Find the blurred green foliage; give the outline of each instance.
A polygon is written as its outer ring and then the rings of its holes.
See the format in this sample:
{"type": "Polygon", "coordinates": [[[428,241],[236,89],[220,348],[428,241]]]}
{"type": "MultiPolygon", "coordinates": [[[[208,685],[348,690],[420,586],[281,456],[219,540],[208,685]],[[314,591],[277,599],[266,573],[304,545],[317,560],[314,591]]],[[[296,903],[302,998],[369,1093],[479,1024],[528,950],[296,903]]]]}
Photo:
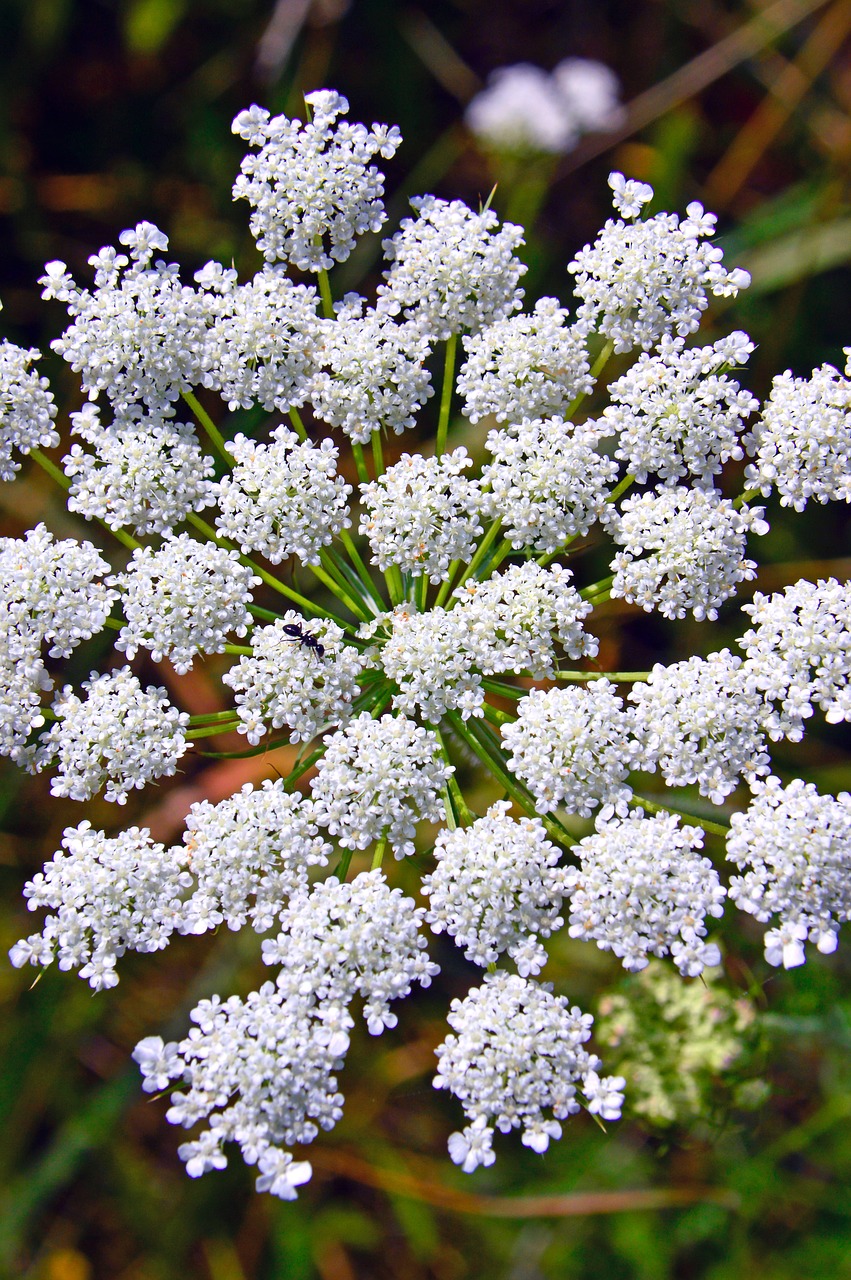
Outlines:
{"type": "MultiPolygon", "coordinates": [[[[726,255],[754,272],[754,287],[734,305],[708,317],[707,333],[746,327],[758,343],[752,389],[763,396],[775,371],[839,361],[851,334],[849,157],[851,153],[851,55],[841,27],[848,4],[799,3],[800,17],[706,80],[705,58],[752,24],[757,4],[734,0],[682,4],[675,0],[436,0],[428,5],[380,0],[314,0],[274,54],[273,0],[5,0],[0,85],[0,292],[8,336],[46,347],[62,316],[38,302],[36,279],[45,260],[59,257],[84,276],[86,257],[142,217],[162,225],[188,271],[211,257],[254,266],[244,213],[229,200],[241,147],[228,131],[231,117],[251,101],[298,115],[301,93],[327,83],[347,93],[354,118],[399,123],[407,142],[387,174],[391,222],[404,215],[408,196],[427,190],[479,204],[499,177],[495,208],[533,219],[526,246],[529,290],[570,297],[564,263],[608,215],[605,175],[613,166],[655,183],[658,207],[679,208],[696,197],[719,211],[726,255]],[[599,58],[619,73],[627,103],[643,103],[616,140],[596,140],[556,163],[497,174],[460,124],[464,102],[496,66],[526,59],[547,66],[573,55],[599,58]]],[[[128,1054],[142,1035],[178,1033],[198,995],[247,988],[257,977],[252,947],[232,938],[179,940],[163,955],[125,958],[119,990],[95,998],[77,979],[50,971],[29,991],[22,975],[0,964],[0,1189],[0,1274],[35,1280],[750,1280],[851,1276],[851,967],[848,944],[792,973],[767,971],[757,929],[744,923],[727,959],[725,999],[760,1011],[759,1031],[743,1030],[731,1078],[723,1084],[710,1061],[701,1068],[697,1101],[649,1124],[627,1118],[604,1135],[581,1116],[543,1158],[506,1140],[493,1167],[466,1179],[445,1157],[445,1137],[459,1122],[454,1106],[429,1084],[446,997],[424,992],[400,1011],[400,1028],[377,1043],[356,1040],[343,1079],[347,1114],[336,1131],[309,1151],[315,1175],[294,1205],[254,1195],[252,1174],[239,1164],[195,1182],[186,1177],[160,1100],[144,1099],[128,1054]],[[605,1192],[605,1203],[572,1198],[605,1192]]],[[[57,847],[62,828],[80,819],[72,802],[46,801],[45,782],[5,770],[0,777],[1,951],[28,929],[20,886],[57,847]]],[[[755,586],[774,590],[801,575],[848,574],[848,515],[820,508],[795,521],[769,503],[773,530],[759,550],[768,563],[755,586]]],[[[718,648],[732,636],[727,611],[717,625],[650,622],[613,609],[603,639],[613,656],[628,650],[639,661],[718,648]]],[[[646,1006],[648,992],[596,949],[567,943],[554,948],[562,988],[595,1013],[607,988],[646,1006]]],[[[779,766],[832,790],[848,786],[848,734],[825,726],[779,766]]],[[[70,532],[69,516],[30,474],[0,494],[5,533],[44,519],[58,532],[70,532]]],[[[337,276],[337,290],[374,284],[378,246],[372,237],[337,276]]],[[[470,978],[457,953],[438,947],[446,985],[463,994],[470,978]]],[[[48,356],[44,369],[71,395],[72,379],[48,356]]],[[[120,817],[145,822],[147,795],[120,817]]],[[[624,1059],[648,1050],[626,1040],[624,1059]]]]}

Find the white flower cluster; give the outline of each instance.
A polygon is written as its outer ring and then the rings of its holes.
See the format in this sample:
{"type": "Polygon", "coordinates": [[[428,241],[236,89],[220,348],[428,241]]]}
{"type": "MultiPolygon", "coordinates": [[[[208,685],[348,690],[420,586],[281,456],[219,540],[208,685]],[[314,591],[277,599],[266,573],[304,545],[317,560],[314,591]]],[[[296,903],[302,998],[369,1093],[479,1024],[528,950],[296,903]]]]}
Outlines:
{"type": "Polygon", "coordinates": [[[94,990],[115,986],[119,982],[114,965],[127,949],[150,953],[166,946],[180,919],[182,894],[191,880],[179,849],[168,850],[151,839],[149,831],[133,827],[110,839],[86,821],[64,832],[63,847],[23,889],[30,910],[48,908],[56,912],[46,918],[42,932],[18,941],[9,954],[15,968],[28,963],[47,967],[56,958],[62,970],[78,969],[94,990]]]}
{"type": "Polygon", "coordinates": [[[102,630],[117,592],[97,580],[110,569],[91,543],[68,539],[59,541],[40,523],[22,539],[0,538],[0,581],[3,585],[4,607],[0,613],[0,753],[23,765],[32,759],[32,750],[28,743],[29,735],[44,724],[40,696],[53,688],[53,680],[46,669],[42,652],[45,645],[51,658],[67,657],[82,642],[102,630]]]}
{"type": "Polygon", "coordinates": [[[135,550],[126,571],[114,577],[122,592],[122,605],[126,622],[115,644],[131,660],[140,647],[150,651],[154,662],[168,656],[178,674],[190,670],[196,655],[223,652],[228,633],[244,636],[252,619],[248,609],[252,590],[261,580],[239,563],[238,553],[195,540],[184,534],[166,540],[158,549],[146,547],[135,550]]]}
{"type": "Polygon", "coordinates": [[[630,736],[630,721],[610,681],[599,678],[584,688],[559,688],[533,691],[519,703],[517,721],[502,727],[502,741],[509,754],[508,766],[532,793],[539,813],[549,813],[561,805],[570,813],[588,818],[599,805],[603,818],[615,812],[624,816],[633,790],[625,780],[638,758],[639,746],[630,736]]]}
{"type": "Polygon", "coordinates": [[[813,703],[822,709],[829,724],[851,720],[851,584],[830,579],[813,582],[802,579],[770,597],[758,591],[742,608],[755,624],[738,641],[747,654],[747,667],[754,683],[768,701],[780,703],[766,718],[766,728],[773,740],[785,737],[797,742],[804,734],[804,721],[813,715],[813,703]]]}
{"type": "Polygon", "coordinates": [[[696,657],[667,666],[655,664],[646,683],[636,684],[630,692],[632,730],[641,748],[637,766],[654,772],[658,766],[669,787],[697,784],[701,794],[720,805],[743,778],[749,784],[770,771],[763,728],[765,717],[764,703],[744,662],[725,649],[703,658],[696,657]]]}
{"type": "Polygon", "coordinates": [[[807,379],[795,378],[789,370],[774,379],[771,393],[760,418],[745,441],[749,453],[756,457],[745,473],[746,482],[766,496],[776,489],[781,504],[801,512],[810,498],[822,503],[837,500],[851,501],[851,477],[848,462],[851,451],[851,384],[848,367],[843,378],[832,365],[825,364],[807,379]]]}
{"type": "Polygon", "coordinates": [[[616,554],[611,564],[614,575],[610,593],[669,618],[684,618],[689,609],[698,620],[716,620],[719,606],[734,594],[738,584],[756,577],[757,563],[744,557],[747,533],[766,534],[769,525],[762,519],[762,508],[737,508],[715,490],[675,486],[625,499],[619,512],[612,512],[607,521],[615,541],[626,549],[616,554]]]}
{"type": "Polygon", "coordinates": [[[44,285],[43,297],[65,302],[73,323],[51,345],[82,377],[82,386],[94,400],[104,391],[117,415],[134,416],[143,405],[151,412],[168,413],[179,395],[200,381],[205,365],[208,306],[205,297],[179,281],[178,267],[159,260],[149,265],[154,250],[167,251],[168,238],[150,223],[139,223],[134,230],[121,233],[120,241],[130,249],[130,257],[106,246],[88,260],[95,269],[95,292],[79,289],[60,261],[48,263],[40,283],[44,285]]]}
{"type": "Polygon", "coordinates": [[[565,923],[559,912],[565,892],[565,869],[557,866],[561,852],[547,838],[539,818],[512,818],[508,801],[499,801],[468,828],[440,832],[435,846],[436,870],[423,878],[422,889],[430,901],[426,919],[434,933],[447,932],[464,951],[465,958],[483,967],[494,964],[504,951],[515,960],[521,977],[537,974],[546,963],[546,952],[538,939],[548,937],[565,923]]]}
{"type": "Polygon", "coordinates": [[[313,117],[305,125],[254,106],[237,115],[232,130],[260,152],[245,156],[233,190],[234,199],[246,199],[252,207],[251,230],[267,262],[288,261],[301,270],[319,272],[348,257],[358,235],[379,229],[384,220],[382,175],[370,162],[376,154],[390,159],[402,140],[398,128],[375,125],[369,131],[362,125],[337,121],[348,112],[348,101],[335,91],[324,90],[306,95],[305,102],[313,117]]]}
{"type": "Polygon", "coordinates": [[[291,742],[310,741],[328,724],[344,725],[350,717],[352,700],[361,692],[357,680],[366,662],[353,645],[343,643],[344,631],[331,620],[306,622],[295,612],[287,611],[282,618],[268,626],[256,629],[252,636],[252,655],[242,657],[221,679],[234,691],[240,731],[255,746],[270,726],[274,728],[289,727],[291,742]]]}
{"type": "Polygon", "coordinates": [[[487,415],[493,415],[497,421],[519,422],[524,419],[545,418],[565,413],[576,398],[591,393],[594,384],[590,372],[585,330],[567,326],[568,312],[559,306],[557,299],[545,297],[537,301],[532,313],[509,316],[462,338],[467,357],[461,368],[456,385],[459,393],[464,399],[464,413],[474,424],[487,415]]]}
{"type": "Polygon", "coordinates": [[[473,134],[496,151],[562,153],[572,150],[581,134],[613,128],[623,116],[618,100],[619,86],[616,75],[602,63],[582,58],[562,59],[550,74],[534,64],[522,63],[498,68],[489,75],[487,86],[472,98],[465,111],[465,122],[473,134]]]}
{"type": "Polygon", "coordinates": [[[382,571],[394,564],[414,577],[426,575],[432,583],[448,579],[450,563],[457,560],[469,561],[483,530],[477,514],[481,505],[481,490],[477,483],[466,478],[462,473],[474,464],[464,447],[436,459],[406,453],[376,481],[361,485],[361,497],[364,507],[359,532],[368,538],[375,562],[382,571]]]}
{"type": "MultiPolygon", "coordinates": [[[[284,779],[191,807],[182,844],[166,849],[138,827],[112,838],[83,822],[25,891],[31,907],[49,911],[42,931],[14,945],[12,963],[77,968],[95,989],[115,985],[117,957],[223,927],[268,933],[261,952],[278,976],[248,996],[202,1001],[181,1044],[148,1037],[135,1050],[149,1092],[177,1085],[168,1119],[201,1131],[179,1149],[192,1177],[225,1165],[224,1143],[235,1141],[266,1191],[290,1199],[311,1172],[288,1148],[336,1125],[344,1101],[336,1085],[359,1006],[373,1035],[396,1023],[391,1004],[436,974],[421,929],[450,935],[471,963],[493,971],[452,1010],[435,1083],[460,1098],[468,1123],[450,1139],[451,1157],[467,1171],[493,1162],[493,1130],[523,1129],[523,1142],[540,1153],[581,1103],[605,1120],[619,1116],[624,1080],[599,1078],[599,1060],[586,1050],[592,1019],[536,981],[557,930],[594,941],[636,972],[665,956],[668,971],[694,978],[721,955],[707,934],[726,894],[696,828],[634,806],[635,771],[658,772],[669,787],[693,787],[715,805],[750,786],[752,807],[733,817],[727,857],[737,868],[728,897],[765,924],[768,962],[800,965],[807,941],[828,953],[851,910],[851,800],[773,778],[768,740],[799,739],[816,706],[832,724],[851,720],[851,588],[833,579],[754,598],[740,658],[725,649],[644,672],[587,670],[598,653],[625,651],[600,607],[617,597],[671,619],[710,619],[755,571],[745,541],[767,527],[723,470],[753,456],[745,480],[788,506],[851,496],[848,479],[851,368],[778,379],[760,419],[745,431],[758,402],[730,375],[754,350],[745,333],[687,347],[711,296],[733,295],[748,283],[710,244],[715,218],[693,203],[686,215],[641,216],[653,189],[612,174],[616,215],[571,265],[579,301],[573,320],[553,296],[521,315],[521,227],[429,195],[384,245],[387,271],[371,299],[348,294],[335,307],[325,269],[349,256],[356,236],[383,223],[383,179],[371,160],[396,151],[398,130],[347,124],[345,100],[329,89],[310,96],[306,124],[251,107],[233,125],[253,149],[236,184],[266,262],[251,280],[212,260],[184,287],[162,231],[143,222],[93,258],[94,289],[79,289],[61,262],[47,264],[44,294],[67,303],[71,323],[55,347],[80,374],[88,404],[71,418],[78,438],[64,460],[71,510],[102,522],[135,551],[113,570],[90,544],[55,540],[41,524],[23,540],[0,539],[0,750],[34,771],[55,767],[54,794],[125,802],[132,789],[176,771],[188,738],[240,731],[255,756],[272,729],[301,744],[284,779]],[[231,709],[188,717],[112,657],[78,689],[82,664],[48,710],[55,666],[107,624],[118,626],[117,652],[188,672],[199,655],[217,655],[206,674],[234,692],[231,709]],[[383,455],[385,440],[417,424],[441,363],[444,371],[435,456],[383,455]],[[389,883],[379,865],[414,854],[417,827],[436,822],[422,908],[389,883]],[[463,760],[492,791],[476,819],[452,775],[463,760]],[[580,593],[564,553],[598,523],[605,542],[581,561],[587,584],[580,593]],[[583,420],[585,396],[604,392],[608,356],[637,349],[592,419],[583,420]],[[270,429],[250,439],[247,419],[220,428],[205,406],[212,395],[270,429]],[[181,395],[213,443],[222,480],[175,405],[181,395]],[[347,533],[354,473],[360,482],[359,541],[347,533]],[[575,846],[572,870],[558,862],[585,819],[598,825],[575,846]],[[183,528],[212,532],[195,513],[215,504],[215,537],[202,542],[183,528]],[[321,586],[312,598],[292,575],[305,564],[321,586]],[[321,273],[317,288],[292,281],[289,267],[321,273]],[[325,424],[353,444],[342,464],[325,424]],[[484,425],[455,447],[460,418],[484,425]],[[261,581],[279,593],[251,599],[261,581]]],[[[28,352],[0,344],[0,478],[14,474],[13,448],[32,453],[55,442],[53,401],[28,352]]],[[[576,62],[556,68],[554,84],[574,129],[593,115],[576,62]]],[[[558,132],[552,114],[538,122],[553,144],[558,132]]]]}
{"type": "Polygon", "coordinates": [[[217,496],[213,460],[203,454],[192,426],[153,413],[141,419],[117,419],[107,427],[101,422],[99,407],[91,401],[71,417],[74,431],[95,451],[91,454],[75,442],[63,460],[63,469],[71,482],[67,507],[89,519],[103,520],[112,530],[129,527],[137,537],[151,533],[168,534],[189,515],[215,503],[217,496]]]}
{"type": "Polygon", "coordinates": [[[758,408],[758,401],[723,371],[744,365],[755,347],[746,334],[737,330],[709,346],[685,348],[685,339],[664,333],[654,354],[642,353],[628,372],[607,387],[612,402],[602,417],[618,435],[616,457],[626,462],[630,473],[643,484],[651,474],[668,484],[692,476],[706,482],[721,471],[722,463],[745,456],[739,440],[744,419],[758,408]]]}
{"type": "Polygon", "coordinates": [[[523,241],[523,229],[507,222],[497,231],[498,219],[491,209],[476,214],[460,201],[448,202],[429,195],[411,200],[417,218],[404,218],[399,232],[383,243],[386,258],[392,263],[379,290],[378,310],[395,316],[401,309],[423,334],[433,339],[445,339],[464,330],[473,332],[504,318],[519,307],[523,295],[517,284],[527,268],[513,253],[523,241]]]}
{"type": "Polygon", "coordinates": [[[51,781],[51,794],[85,802],[104,788],[104,799],[123,805],[132,788],[142,789],[151,779],[174,775],[178,762],[191,744],[184,738],[190,717],[170,704],[165,687],[143,687],[127,666],[117,671],[100,675],[96,671],[82,686],[87,696],[81,700],[69,684],[52,704],[56,722],[40,740],[31,767],[38,771],[56,766],[57,774],[51,781]]]}
{"type": "Polygon", "coordinates": [[[458,604],[451,610],[435,607],[425,614],[414,613],[407,605],[398,606],[387,619],[377,619],[360,630],[366,638],[391,621],[393,631],[376,655],[385,673],[400,686],[393,705],[409,715],[418,709],[425,719],[436,722],[449,710],[460,710],[463,718],[483,715],[482,676],[529,670],[537,676],[553,674],[555,659],[554,634],[570,658],[595,655],[598,641],[584,632],[582,624],[591,608],[573,587],[571,571],[558,566],[546,569],[528,561],[484,582],[469,582],[461,593],[458,604]]]}
{"type": "MultiPolygon", "coordinates": [[[[331,1033],[334,1022],[343,1025],[342,1011],[357,995],[363,999],[362,1013],[370,1035],[377,1035],[398,1023],[389,1003],[410,993],[414,981],[427,988],[439,969],[427,954],[427,940],[420,931],[426,911],[398,889],[389,886],[381,869],[359,873],[351,882],[340,882],[335,875],[314,886],[308,896],[293,900],[282,918],[281,933],[263,944],[263,963],[282,966],[277,982],[279,987],[299,992],[309,985],[320,1007],[317,1014],[331,1033]]],[[[337,1029],[332,1036],[337,1053],[345,1052],[348,1042],[337,1029]]]]}
{"type": "Polygon", "coordinates": [[[389,1001],[408,995],[414,981],[427,987],[438,970],[425,953],[426,942],[419,932],[423,911],[397,889],[391,889],[378,869],[341,884],[334,876],[295,900],[283,918],[283,932],[263,945],[265,962],[281,966],[275,984],[268,982],[246,999],[205,1000],[190,1014],[196,1026],[181,1044],[164,1044],[158,1036],[144,1039],[133,1053],[143,1072],[145,1090],[156,1091],[177,1080],[189,1087],[173,1094],[168,1119],[187,1128],[208,1119],[211,1126],[178,1151],[192,1177],[226,1165],[223,1143],[237,1141],[247,1163],[259,1166],[258,1188],[289,1200],[312,1173],[308,1162],[298,1162],[282,1147],[312,1141],[321,1129],[332,1129],[341,1116],[343,1100],[333,1073],[343,1064],[353,1023],[348,1006],[360,995],[369,1031],[375,1036],[396,1023],[389,1001]]]}
{"type": "Polygon", "coordinates": [[[386,839],[398,859],[414,853],[413,837],[419,820],[442,821],[446,813],[439,795],[454,768],[443,760],[435,734],[404,716],[385,715],[375,720],[365,711],[327,739],[325,753],[318,762],[311,789],[316,805],[316,819],[347,849],[366,849],[375,841],[386,839]]]}
{"type": "Polygon", "coordinates": [[[265,932],[282,916],[291,898],[308,892],[308,868],[327,865],[332,846],[319,835],[311,801],[297,794],[288,794],[281,779],[265,781],[259,790],[246,783],[238,793],[216,804],[204,801],[193,804],[186,819],[185,860],[194,881],[194,890],[183,906],[179,931],[199,935],[224,923],[234,931],[249,923],[256,932],[265,932]]]}
{"type": "Polygon", "coordinates": [[[692,977],[720,962],[720,951],[715,943],[706,944],[705,916],[721,917],[725,891],[710,860],[694,852],[703,846],[703,831],[698,827],[679,827],[679,815],[659,814],[646,817],[640,808],[626,818],[597,823],[597,833],[580,841],[574,851],[581,863],[567,874],[570,894],[570,937],[595,941],[602,950],[611,950],[631,972],[646,968],[649,955],[663,956],[669,952],[683,975],[692,977]]]}
{"type": "Polygon", "coordinates": [[[771,964],[791,968],[805,962],[804,943],[809,939],[825,955],[836,949],[838,925],[851,917],[851,795],[843,791],[837,797],[820,795],[813,785],[796,778],[786,787],[773,775],[761,785],[746,812],[733,814],[727,842],[727,858],[746,874],[732,877],[729,893],[731,901],[763,923],[779,916],[779,924],[765,932],[765,959],[771,964]]]}
{"type": "Polygon", "coordinates": [[[482,483],[490,488],[483,496],[482,511],[487,518],[500,517],[507,538],[515,549],[528,547],[537,552],[554,553],[575,535],[587,533],[591,525],[607,513],[607,502],[617,478],[618,465],[597,450],[606,428],[592,422],[577,426],[556,417],[546,420],[523,420],[518,426],[490,432],[485,445],[495,460],[482,469],[482,483]]]}
{"type": "Polygon", "coordinates": [[[313,287],[294,284],[280,267],[266,267],[245,285],[237,285],[218,265],[212,262],[196,274],[196,281],[207,286],[211,319],[201,384],[220,393],[231,411],[260,404],[270,412],[274,409],[285,412],[304,403],[310,390],[319,344],[319,323],[316,316],[317,294],[313,287]]]}
{"type": "Polygon", "coordinates": [[[269,444],[257,443],[240,434],[227,446],[235,461],[233,472],[220,481],[220,512],[216,522],[220,533],[236,542],[244,552],[259,551],[274,565],[293,553],[307,564],[319,564],[321,548],[329,544],[337,533],[350,524],[346,499],[352,488],[336,473],[337,450],[330,440],[323,440],[319,446],[300,441],[295,433],[282,425],[276,428],[269,444]]]}
{"type": "Polygon", "coordinates": [[[321,347],[317,357],[323,367],[312,380],[310,395],[314,414],[323,421],[341,429],[356,443],[366,443],[374,431],[384,428],[398,434],[415,425],[417,412],[434,393],[429,372],[424,363],[430,351],[428,339],[411,324],[398,324],[389,316],[372,309],[364,310],[364,301],[357,294],[349,294],[335,307],[336,319],[324,321],[321,326],[321,347]]]}
{"type": "Polygon", "coordinates": [[[619,1119],[624,1081],[620,1076],[601,1080],[597,1072],[601,1060],[583,1048],[590,1036],[593,1019],[545,986],[519,976],[498,972],[486,976],[481,987],[473,988],[463,1000],[453,999],[447,1021],[457,1034],[449,1034],[437,1050],[439,1065],[434,1087],[448,1089],[461,1103],[470,1125],[449,1138],[450,1157],[468,1173],[495,1160],[492,1144],[494,1126],[504,1133],[522,1127],[522,1143],[539,1153],[562,1134],[561,1121],[581,1109],[576,1097],[578,1084],[589,1101],[589,1110],[607,1119],[619,1119]]]}
{"type": "Polygon", "coordinates": [[[26,350],[4,339],[0,344],[0,481],[12,480],[21,467],[13,457],[13,449],[26,454],[37,448],[50,448],[58,445],[59,437],[53,425],[57,410],[47,379],[28,367],[42,355],[37,349],[26,350]]]}
{"type": "Polygon", "coordinates": [[[567,268],[575,277],[575,290],[581,301],[576,318],[589,329],[596,328],[613,343],[616,352],[627,352],[637,345],[647,351],[672,331],[682,338],[696,331],[710,295],[733,296],[749,284],[749,275],[738,267],[728,271],[722,266],[723,251],[703,240],[713,232],[716,219],[695,201],[687,207],[688,218],[681,222],[676,214],[659,214],[633,223],[654,193],[648,185],[625,181],[621,173],[610,176],[616,207],[628,221],[608,220],[594,244],[583,248],[567,268]]]}

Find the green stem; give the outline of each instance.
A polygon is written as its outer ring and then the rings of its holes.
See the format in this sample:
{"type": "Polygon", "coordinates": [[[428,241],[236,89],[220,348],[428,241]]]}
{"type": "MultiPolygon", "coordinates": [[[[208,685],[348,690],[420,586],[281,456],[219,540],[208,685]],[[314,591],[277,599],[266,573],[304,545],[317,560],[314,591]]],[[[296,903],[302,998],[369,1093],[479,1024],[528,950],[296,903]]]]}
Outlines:
{"type": "MultiPolygon", "coordinates": [[[[445,789],[447,793],[445,806],[447,817],[447,824],[450,829],[455,829],[459,825],[469,825],[475,821],[475,816],[468,806],[453,771],[448,777],[445,789]]],[[[426,722],[426,726],[435,736],[439,744],[441,756],[447,765],[451,764],[447,747],[438,727],[430,722],[426,722]]]]}
{"type": "Polygon", "coordinates": [[[435,608],[442,607],[452,590],[452,581],[459,568],[463,562],[460,560],[453,560],[450,565],[447,573],[447,577],[441,585],[434,606],[435,608]]]}
{"type": "Polygon", "coordinates": [[[374,429],[371,436],[371,441],[373,461],[376,480],[384,474],[385,467],[380,429],[374,429]]]}
{"type": "Polygon", "coordinates": [[[383,835],[377,843],[371,864],[370,870],[375,870],[380,869],[387,846],[387,840],[386,835],[383,835]]]}
{"type": "Polygon", "coordinates": [[[339,599],[348,606],[352,613],[362,621],[370,620],[371,615],[350,592],[349,585],[323,550],[320,553],[322,564],[308,566],[313,573],[339,599]]]}
{"type": "Polygon", "coordinates": [[[608,598],[609,592],[614,579],[614,574],[584,588],[579,592],[580,598],[587,601],[591,600],[595,603],[599,603],[604,599],[608,598]]]}
{"type": "Polygon", "coordinates": [[[618,500],[622,494],[628,490],[635,481],[635,477],[631,474],[626,474],[611,493],[607,499],[608,503],[612,504],[618,500]]]}
{"type": "MultiPolygon", "coordinates": [[[[39,449],[35,448],[30,451],[30,455],[49,476],[67,492],[70,488],[71,482],[61,469],[39,449]]],[[[103,519],[95,517],[100,525],[119,542],[128,549],[132,551],[139,548],[143,545],[122,529],[114,529],[103,519]]]]}
{"type": "Polygon", "coordinates": [[[368,484],[370,480],[362,445],[356,441],[352,441],[352,454],[354,459],[359,480],[361,484],[368,484]]]}
{"type": "Polygon", "coordinates": [[[234,713],[232,709],[226,709],[221,711],[191,715],[189,725],[190,729],[199,726],[211,724],[219,724],[231,721],[234,717],[234,713]]]}
{"type": "Polygon", "coordinates": [[[416,606],[419,613],[425,613],[427,606],[427,598],[429,583],[429,579],[427,574],[423,573],[417,581],[416,590],[416,606]]]}
{"type": "Polygon", "coordinates": [[[232,643],[226,643],[223,651],[234,656],[245,656],[250,657],[254,655],[254,650],[249,646],[239,645],[232,643]]]}
{"type": "Polygon", "coordinates": [[[348,874],[353,855],[353,849],[344,849],[341,855],[340,860],[334,873],[340,882],[345,881],[348,874]]]}
{"type": "Polygon", "coordinates": [[[652,800],[645,796],[635,793],[633,798],[636,803],[649,812],[662,814],[667,813],[675,814],[687,820],[691,825],[698,825],[707,832],[725,838],[729,835],[729,825],[723,825],[690,813],[685,810],[670,804],[664,805],[652,800]]]}
{"type": "Polygon", "coordinates": [[[181,394],[184,400],[192,411],[207,434],[216,451],[230,469],[233,464],[233,457],[228,451],[223,437],[210,416],[200,403],[195,395],[190,391],[186,391],[181,394]]]}
{"type": "Polygon", "coordinates": [[[484,561],[499,533],[502,521],[498,517],[489,527],[478,547],[473,557],[465,569],[458,581],[445,598],[453,601],[457,600],[456,593],[470,577],[474,575],[484,561]]]}
{"type": "Polygon", "coordinates": [[[292,426],[300,441],[304,443],[308,441],[308,435],[302,419],[296,408],[291,407],[288,414],[292,426]]]}
{"type": "Polygon", "coordinates": [[[553,678],[557,680],[574,681],[590,681],[600,679],[607,679],[613,683],[627,683],[645,681],[649,678],[651,672],[627,671],[606,672],[564,671],[555,671],[553,678]]]}
{"type": "Polygon", "coordinates": [[[323,312],[326,319],[334,319],[334,314],[333,301],[327,269],[323,268],[316,274],[323,306],[323,312]]]}
{"type": "MultiPolygon", "coordinates": [[[[602,348],[591,368],[590,374],[595,383],[613,353],[614,347],[613,342],[609,341],[602,348]]],[[[587,397],[587,393],[581,392],[569,405],[564,415],[566,421],[572,420],[576,412],[587,397]]]]}
{"type": "Polygon", "coordinates": [[[225,734],[236,730],[239,724],[239,718],[232,714],[230,723],[214,724],[206,726],[197,726],[193,727],[191,723],[189,729],[193,740],[225,734]]]}
{"type": "Polygon", "coordinates": [[[436,448],[436,457],[440,458],[445,450],[449,424],[451,400],[454,383],[454,371],[457,347],[457,333],[453,333],[446,342],[443,381],[439,414],[436,448]]]}
{"type": "Polygon", "coordinates": [[[485,718],[492,724],[499,727],[505,724],[515,723],[516,717],[485,702],[483,707],[485,718]]]}
{"type": "Polygon", "coordinates": [[[753,488],[745,491],[732,501],[735,509],[739,509],[754,498],[763,496],[759,488],[753,488]]]}
{"type": "Polygon", "coordinates": [[[366,565],[359,553],[353,540],[346,529],[341,529],[339,537],[360,579],[373,599],[379,607],[380,613],[385,610],[386,605],[372,578],[366,565]]]}
{"type": "MultiPolygon", "coordinates": [[[[252,569],[268,586],[312,615],[330,619],[346,630],[349,624],[332,612],[323,608],[288,586],[243,553],[239,557],[241,563],[252,569]]],[[[212,541],[227,550],[236,549],[229,541],[220,537],[216,530],[195,513],[189,513],[187,518],[190,523],[212,541]]]]}
{"type": "Polygon", "coordinates": [[[498,745],[492,741],[482,728],[471,721],[465,722],[457,712],[447,712],[447,718],[456,732],[497,780],[511,798],[530,816],[539,817],[545,828],[552,837],[561,843],[570,846],[578,842],[551,816],[538,814],[531,796],[512,775],[498,745]]]}

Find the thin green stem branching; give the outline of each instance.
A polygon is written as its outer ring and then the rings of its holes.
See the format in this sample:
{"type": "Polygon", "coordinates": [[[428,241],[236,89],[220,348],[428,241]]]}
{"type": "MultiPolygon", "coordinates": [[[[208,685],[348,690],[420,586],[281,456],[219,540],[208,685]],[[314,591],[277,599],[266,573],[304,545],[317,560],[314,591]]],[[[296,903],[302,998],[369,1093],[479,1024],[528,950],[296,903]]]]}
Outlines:
{"type": "Polygon", "coordinates": [[[440,458],[445,450],[449,425],[452,394],[454,383],[454,374],[457,346],[457,334],[453,333],[446,342],[443,379],[438,424],[436,446],[436,457],[440,458]]]}

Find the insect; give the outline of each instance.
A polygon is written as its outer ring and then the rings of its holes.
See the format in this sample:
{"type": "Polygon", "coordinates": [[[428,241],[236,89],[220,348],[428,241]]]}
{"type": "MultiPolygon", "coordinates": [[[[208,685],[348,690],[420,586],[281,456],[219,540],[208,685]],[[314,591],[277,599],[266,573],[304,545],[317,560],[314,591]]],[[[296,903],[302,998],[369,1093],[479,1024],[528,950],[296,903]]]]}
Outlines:
{"type": "Polygon", "coordinates": [[[325,648],[317,638],[310,633],[304,631],[300,624],[283,624],[282,629],[287,637],[308,650],[313,650],[320,659],[324,656],[325,648]]]}

